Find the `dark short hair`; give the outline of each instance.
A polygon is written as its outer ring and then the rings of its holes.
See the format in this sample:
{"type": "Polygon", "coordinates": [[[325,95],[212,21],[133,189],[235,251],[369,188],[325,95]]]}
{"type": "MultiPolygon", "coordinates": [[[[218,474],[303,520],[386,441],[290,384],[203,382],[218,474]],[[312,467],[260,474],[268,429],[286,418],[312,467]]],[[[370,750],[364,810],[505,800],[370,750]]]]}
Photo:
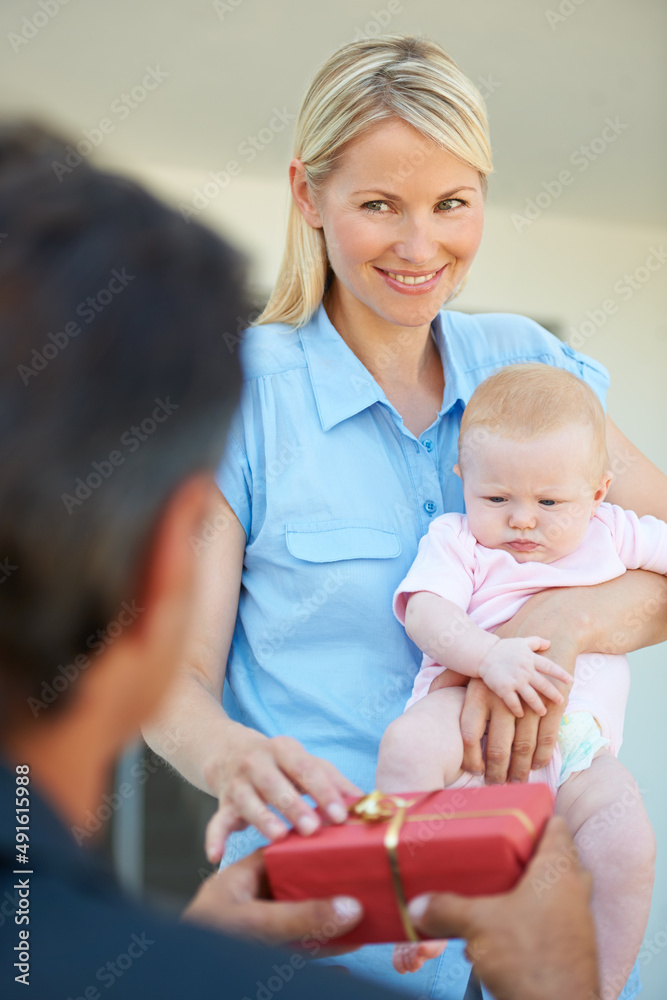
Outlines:
{"type": "Polygon", "coordinates": [[[176,487],[196,472],[214,469],[222,452],[227,424],[238,398],[240,374],[232,336],[247,309],[244,293],[245,262],[215,234],[199,224],[185,220],[133,182],[79,161],[66,175],[53,164],[66,162],[68,143],[33,122],[0,124],[0,421],[0,689],[39,699],[49,690],[65,694],[67,671],[79,655],[91,662],[107,641],[122,605],[138,598],[145,555],[159,513],[176,487]]]}

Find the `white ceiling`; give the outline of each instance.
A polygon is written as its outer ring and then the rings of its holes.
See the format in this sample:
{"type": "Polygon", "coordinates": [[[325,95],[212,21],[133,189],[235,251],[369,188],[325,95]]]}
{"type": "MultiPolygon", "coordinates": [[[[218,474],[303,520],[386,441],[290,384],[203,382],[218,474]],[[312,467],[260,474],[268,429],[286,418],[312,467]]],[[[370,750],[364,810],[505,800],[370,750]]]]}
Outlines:
{"type": "MultiPolygon", "coordinates": [[[[665,170],[667,159],[667,2],[657,0],[390,0],[395,14],[389,14],[389,0],[215,0],[80,0],[42,0],[54,14],[47,21],[38,0],[2,0],[0,10],[0,113],[32,113],[57,126],[68,128],[75,139],[107,117],[113,127],[100,146],[101,157],[113,162],[162,164],[182,168],[223,169],[247,136],[267,127],[277,107],[295,115],[311,74],[333,50],[360,32],[376,33],[379,20],[389,20],[386,30],[425,34],[439,41],[482,89],[493,89],[488,98],[496,167],[489,194],[495,204],[518,213],[565,168],[575,177],[549,210],[557,213],[642,225],[667,224],[665,170]],[[169,76],[123,119],[113,103],[141,82],[148,67],[159,68],[169,76]],[[584,171],[573,153],[601,135],[607,118],[627,126],[584,171]],[[35,35],[24,44],[16,39],[22,31],[35,35]]],[[[243,167],[247,177],[283,176],[292,151],[290,125],[243,167]]]]}

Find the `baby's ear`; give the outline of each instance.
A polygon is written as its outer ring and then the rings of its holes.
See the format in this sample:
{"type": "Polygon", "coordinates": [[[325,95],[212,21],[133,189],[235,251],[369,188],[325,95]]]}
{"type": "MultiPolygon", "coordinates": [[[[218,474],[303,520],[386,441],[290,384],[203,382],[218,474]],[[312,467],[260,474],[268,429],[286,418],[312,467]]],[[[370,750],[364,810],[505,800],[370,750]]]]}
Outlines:
{"type": "Polygon", "coordinates": [[[594,504],[594,511],[605,498],[611,483],[612,477],[611,472],[607,470],[603,475],[597,490],[596,491],[593,498],[594,504]]]}

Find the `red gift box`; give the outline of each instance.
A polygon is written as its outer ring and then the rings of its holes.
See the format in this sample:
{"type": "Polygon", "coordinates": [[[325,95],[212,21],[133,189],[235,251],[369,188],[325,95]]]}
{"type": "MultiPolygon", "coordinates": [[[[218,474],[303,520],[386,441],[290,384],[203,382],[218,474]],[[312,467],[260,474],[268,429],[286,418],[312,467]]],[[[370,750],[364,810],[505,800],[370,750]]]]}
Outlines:
{"type": "Polygon", "coordinates": [[[553,811],[554,797],[546,783],[504,785],[385,796],[378,791],[360,800],[348,800],[350,816],[344,825],[325,824],[308,838],[291,831],[286,838],[267,847],[264,852],[267,874],[274,899],[297,900],[353,895],[364,905],[364,918],[354,930],[336,939],[336,945],[393,942],[418,939],[405,910],[405,903],[424,892],[450,891],[470,896],[505,892],[513,887],[522,873],[553,811]]]}

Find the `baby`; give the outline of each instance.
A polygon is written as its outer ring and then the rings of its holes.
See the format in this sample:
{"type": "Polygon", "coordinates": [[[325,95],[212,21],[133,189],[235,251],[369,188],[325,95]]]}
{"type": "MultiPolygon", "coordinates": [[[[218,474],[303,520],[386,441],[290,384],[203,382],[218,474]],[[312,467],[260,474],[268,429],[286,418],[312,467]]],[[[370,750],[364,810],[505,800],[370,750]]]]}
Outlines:
{"type": "MultiPolygon", "coordinates": [[[[610,484],[603,408],[591,388],[562,369],[535,364],[508,366],[479,385],[463,413],[459,439],[459,464],[454,468],[462,480],[467,515],[451,513],[435,519],[421,542],[415,561],[394,595],[394,611],[424,655],[405,713],[388,727],[380,747],[376,786],[386,793],[478,784],[484,779],[464,773],[460,716],[466,688],[457,685],[428,692],[433,679],[448,668],[466,676],[482,678],[516,716],[523,716],[522,700],[540,714],[546,713],[543,697],[559,704],[563,699],[548,677],[570,682],[569,675],[543,655],[551,643],[539,637],[501,639],[493,634],[531,595],[546,588],[594,585],[637,567],[667,574],[667,524],[603,502],[610,484]]],[[[616,758],[620,747],[630,671],[625,656],[593,654],[579,657],[551,764],[531,773],[530,780],[547,782],[556,794],[556,810],[569,821],[582,861],[594,875],[593,908],[598,929],[603,998],[617,997],[635,961],[648,920],[653,880],[654,837],[635,782],[616,758]]],[[[442,944],[397,945],[393,964],[401,971],[414,971],[442,950],[442,944]]]]}

